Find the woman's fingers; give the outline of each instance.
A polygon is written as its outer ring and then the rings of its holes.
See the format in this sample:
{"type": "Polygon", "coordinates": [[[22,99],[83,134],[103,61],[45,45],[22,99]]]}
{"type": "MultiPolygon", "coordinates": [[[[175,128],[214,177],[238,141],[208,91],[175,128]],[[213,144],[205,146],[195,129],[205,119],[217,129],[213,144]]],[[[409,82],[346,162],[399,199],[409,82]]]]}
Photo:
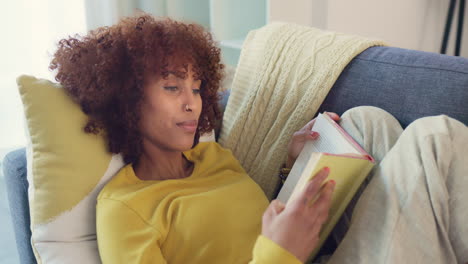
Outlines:
{"type": "MultiPolygon", "coordinates": [[[[315,123],[316,119],[315,118],[310,121],[302,128],[297,132],[309,132],[310,135],[312,133],[310,132],[317,134],[315,135],[311,135],[316,138],[318,135],[318,133],[316,132],[311,131],[315,123]]],[[[330,117],[335,121],[339,121],[341,119],[339,115],[333,112],[324,112],[324,114],[326,114],[330,117]]],[[[306,134],[307,136],[307,133],[303,133],[306,134]]],[[[314,139],[313,137],[312,139],[314,139]]]]}
{"type": "Polygon", "coordinates": [[[278,200],[273,200],[268,207],[264,213],[263,218],[264,221],[269,221],[284,210],[285,206],[283,203],[278,200]]]}
{"type": "Polygon", "coordinates": [[[263,227],[267,226],[267,224],[272,222],[276,215],[274,211],[272,203],[270,203],[270,204],[265,211],[262,217],[262,225],[263,227]]]}
{"type": "MultiPolygon", "coordinates": [[[[310,131],[313,127],[314,124],[316,120],[315,118],[310,121],[303,127],[302,126],[301,130],[308,130],[310,131]]],[[[326,114],[333,119],[333,120],[338,121],[341,119],[339,115],[333,112],[324,112],[324,114],[326,114]]]]}
{"type": "MultiPolygon", "coordinates": [[[[313,126],[315,122],[315,118],[314,118],[305,125],[301,130],[308,130],[308,131],[312,130],[313,126]]],[[[335,121],[339,121],[341,119],[339,115],[333,112],[324,112],[324,114],[326,114],[330,117],[335,121]]]]}
{"type": "Polygon", "coordinates": [[[333,112],[324,112],[324,114],[326,114],[330,117],[335,121],[339,121],[341,119],[339,115],[333,112]]]}
{"type": "Polygon", "coordinates": [[[315,122],[315,118],[313,119],[306,124],[301,130],[305,130],[310,131],[312,128],[315,122]]]}
{"type": "Polygon", "coordinates": [[[304,142],[308,140],[314,140],[318,138],[319,134],[318,132],[307,130],[301,130],[299,131],[294,133],[293,136],[293,140],[296,142],[304,142]]]}
{"type": "Polygon", "coordinates": [[[271,203],[272,205],[273,211],[277,214],[281,213],[284,209],[285,207],[285,203],[284,205],[281,201],[277,200],[273,200],[271,203]]]}
{"type": "Polygon", "coordinates": [[[296,206],[301,208],[303,207],[307,207],[310,202],[316,197],[320,190],[322,183],[328,175],[329,173],[329,167],[325,167],[319,171],[313,178],[312,180],[308,182],[303,191],[300,195],[296,202],[297,202],[296,206]]]}
{"type": "Polygon", "coordinates": [[[323,187],[320,193],[320,195],[314,203],[310,206],[310,210],[316,214],[317,215],[316,224],[322,225],[328,218],[328,216],[329,210],[331,206],[332,196],[336,183],[332,180],[329,180],[323,187]]]}

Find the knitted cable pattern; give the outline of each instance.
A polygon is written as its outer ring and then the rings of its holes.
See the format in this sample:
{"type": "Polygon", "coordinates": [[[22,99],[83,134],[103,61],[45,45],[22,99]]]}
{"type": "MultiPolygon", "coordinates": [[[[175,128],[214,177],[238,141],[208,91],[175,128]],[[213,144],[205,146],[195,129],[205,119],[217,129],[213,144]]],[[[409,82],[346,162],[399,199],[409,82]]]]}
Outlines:
{"type": "Polygon", "coordinates": [[[314,117],[315,113],[344,68],[354,57],[369,47],[384,43],[352,35],[341,34],[293,24],[276,22],[250,32],[243,45],[239,61],[233,81],[229,100],[225,110],[219,142],[225,147],[230,149],[251,177],[259,184],[266,194],[271,200],[279,180],[276,176],[287,155],[287,145],[293,133],[298,130],[314,117]]]}

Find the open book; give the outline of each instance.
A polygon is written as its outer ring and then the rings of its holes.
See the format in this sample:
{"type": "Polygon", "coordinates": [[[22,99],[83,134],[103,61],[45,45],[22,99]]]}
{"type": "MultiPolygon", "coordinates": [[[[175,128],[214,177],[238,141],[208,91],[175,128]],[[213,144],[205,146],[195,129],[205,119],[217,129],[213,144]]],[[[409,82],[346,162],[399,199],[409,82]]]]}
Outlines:
{"type": "Polygon", "coordinates": [[[284,203],[292,201],[317,172],[326,166],[330,168],[330,173],[326,181],[333,179],[336,183],[332,198],[332,202],[328,219],[323,226],[321,231],[318,245],[309,258],[309,260],[313,259],[323,244],[361,184],[369,173],[374,165],[374,159],[342,128],[326,114],[319,114],[313,127],[313,131],[318,132],[320,136],[317,140],[307,142],[294,164],[285,182],[278,195],[277,199],[284,203]]]}

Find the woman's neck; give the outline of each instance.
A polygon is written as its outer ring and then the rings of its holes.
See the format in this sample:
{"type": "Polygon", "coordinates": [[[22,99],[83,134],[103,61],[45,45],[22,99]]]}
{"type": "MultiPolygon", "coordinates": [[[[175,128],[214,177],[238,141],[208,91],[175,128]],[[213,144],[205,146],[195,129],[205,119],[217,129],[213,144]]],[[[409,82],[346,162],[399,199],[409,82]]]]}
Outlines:
{"type": "Polygon", "coordinates": [[[138,161],[134,166],[134,170],[138,178],[142,180],[163,180],[184,178],[190,176],[193,170],[193,163],[187,160],[180,151],[173,151],[163,150],[157,147],[153,146],[148,148],[145,147],[143,152],[138,161]]]}

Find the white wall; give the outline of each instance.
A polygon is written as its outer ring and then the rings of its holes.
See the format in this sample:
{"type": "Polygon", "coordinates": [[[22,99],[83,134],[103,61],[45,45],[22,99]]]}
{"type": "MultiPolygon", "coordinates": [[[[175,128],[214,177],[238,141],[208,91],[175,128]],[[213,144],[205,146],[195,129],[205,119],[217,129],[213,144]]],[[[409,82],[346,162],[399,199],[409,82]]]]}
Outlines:
{"type": "MultiPolygon", "coordinates": [[[[449,0],[352,0],[270,0],[270,21],[287,21],[340,32],[356,34],[364,36],[382,39],[392,46],[434,52],[440,51],[444,27],[448,8],[449,0]]],[[[465,17],[462,43],[461,56],[468,57],[468,5],[465,9],[465,17]]],[[[451,36],[447,53],[453,56],[458,10],[456,9],[451,32],[451,36]]]]}
{"type": "Polygon", "coordinates": [[[312,1],[308,0],[291,0],[287,1],[283,0],[270,0],[269,5],[269,21],[282,21],[295,23],[305,25],[313,25],[312,17],[312,13],[313,9],[312,1]]]}
{"type": "Polygon", "coordinates": [[[34,1],[30,0],[2,1],[3,12],[0,21],[4,38],[0,43],[1,56],[0,71],[0,148],[11,148],[25,145],[24,126],[24,116],[23,109],[16,83],[16,78],[22,74],[27,74],[42,78],[53,80],[53,75],[48,69],[49,62],[56,47],[56,42],[72,33],[85,33],[84,3],[80,0],[65,1],[61,0],[34,1]]]}

